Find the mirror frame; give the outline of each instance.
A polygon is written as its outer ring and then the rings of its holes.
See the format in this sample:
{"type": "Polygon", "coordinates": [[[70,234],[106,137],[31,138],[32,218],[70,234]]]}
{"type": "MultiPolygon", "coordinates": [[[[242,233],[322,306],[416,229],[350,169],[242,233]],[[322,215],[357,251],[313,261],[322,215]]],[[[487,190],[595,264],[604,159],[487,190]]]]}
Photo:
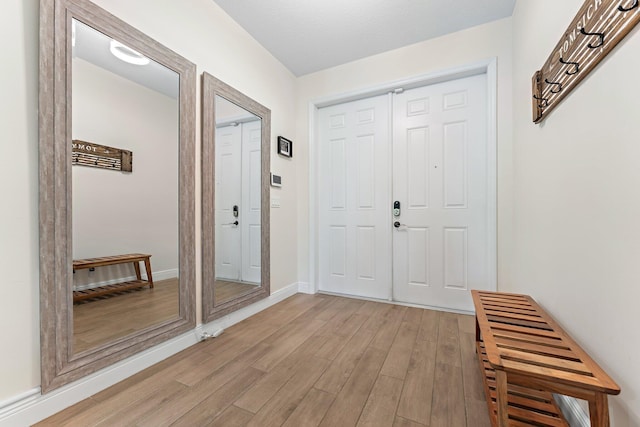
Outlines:
{"type": "Polygon", "coordinates": [[[207,323],[269,296],[270,292],[270,195],[271,111],[234,88],[205,72],[202,76],[202,268],[202,304],[203,322],[207,323]],[[261,284],[255,290],[218,304],[215,300],[214,292],[215,276],[215,127],[216,120],[215,100],[217,94],[262,119],[261,138],[261,279],[261,284]]]}
{"type": "Polygon", "coordinates": [[[71,382],[194,328],[196,324],[195,295],[195,130],[196,68],[194,64],[87,0],[40,0],[39,168],[40,266],[41,379],[41,392],[45,393],[71,382]],[[72,248],[71,125],[71,23],[74,18],[111,37],[118,40],[177,73],[179,77],[179,261],[179,314],[176,319],[166,321],[80,353],[73,353],[72,248]]]}

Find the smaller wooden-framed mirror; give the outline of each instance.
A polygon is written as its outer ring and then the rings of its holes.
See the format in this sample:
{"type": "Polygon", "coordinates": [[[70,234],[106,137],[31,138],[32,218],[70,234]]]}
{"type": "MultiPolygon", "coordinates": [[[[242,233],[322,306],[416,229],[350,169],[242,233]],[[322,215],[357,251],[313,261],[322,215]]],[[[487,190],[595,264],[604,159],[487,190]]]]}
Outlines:
{"type": "Polygon", "coordinates": [[[228,85],[207,73],[203,73],[202,82],[202,233],[203,321],[208,322],[269,296],[270,292],[269,188],[270,176],[270,110],[228,85]]]}

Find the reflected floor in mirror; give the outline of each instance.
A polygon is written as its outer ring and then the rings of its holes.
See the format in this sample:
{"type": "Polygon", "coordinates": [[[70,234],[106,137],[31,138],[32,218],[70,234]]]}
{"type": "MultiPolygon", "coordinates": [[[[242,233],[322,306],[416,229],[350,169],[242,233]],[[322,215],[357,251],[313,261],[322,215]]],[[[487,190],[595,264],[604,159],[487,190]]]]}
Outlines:
{"type": "Polygon", "coordinates": [[[74,352],[77,353],[94,348],[103,344],[168,320],[177,318],[178,314],[179,286],[179,280],[175,278],[159,281],[155,281],[153,290],[147,287],[111,294],[74,304],[74,352]]]}
{"type": "Polygon", "coordinates": [[[236,297],[255,290],[258,284],[243,283],[223,280],[216,280],[214,287],[214,297],[217,304],[231,300],[236,297]]]}

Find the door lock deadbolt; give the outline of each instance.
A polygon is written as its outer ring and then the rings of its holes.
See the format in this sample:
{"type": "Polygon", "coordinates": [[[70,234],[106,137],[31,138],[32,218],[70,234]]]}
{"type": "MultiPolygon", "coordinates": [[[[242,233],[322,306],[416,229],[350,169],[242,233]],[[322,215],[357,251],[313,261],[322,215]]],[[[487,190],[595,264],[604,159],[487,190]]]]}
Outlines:
{"type": "Polygon", "coordinates": [[[394,201],[393,208],[393,216],[396,217],[400,216],[401,212],[400,207],[400,202],[398,201],[394,201]]]}

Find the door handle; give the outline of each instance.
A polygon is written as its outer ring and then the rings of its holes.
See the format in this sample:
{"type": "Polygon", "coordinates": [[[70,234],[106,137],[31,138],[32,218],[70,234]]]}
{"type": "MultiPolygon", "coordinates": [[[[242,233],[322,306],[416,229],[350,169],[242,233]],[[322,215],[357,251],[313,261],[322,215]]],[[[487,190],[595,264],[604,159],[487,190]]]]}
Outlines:
{"type": "Polygon", "coordinates": [[[393,225],[396,229],[400,229],[401,227],[406,228],[406,224],[402,224],[398,221],[395,221],[393,224],[393,225]]]}
{"type": "Polygon", "coordinates": [[[238,226],[239,224],[238,220],[235,221],[230,223],[224,224],[227,225],[233,225],[238,226]]]}

